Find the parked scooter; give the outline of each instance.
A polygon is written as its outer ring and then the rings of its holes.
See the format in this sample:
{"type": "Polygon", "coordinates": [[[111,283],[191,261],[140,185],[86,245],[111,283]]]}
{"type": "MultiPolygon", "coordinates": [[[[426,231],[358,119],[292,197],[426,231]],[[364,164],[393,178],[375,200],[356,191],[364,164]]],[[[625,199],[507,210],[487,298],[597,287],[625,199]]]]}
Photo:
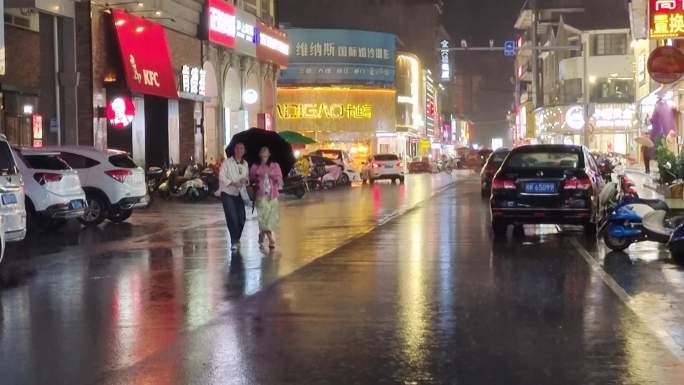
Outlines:
{"type": "Polygon", "coordinates": [[[307,185],[302,175],[300,175],[297,171],[293,169],[290,173],[285,180],[282,189],[279,191],[284,194],[289,194],[293,195],[299,199],[303,198],[306,193],[307,189],[307,185]]]}
{"type": "Polygon", "coordinates": [[[165,173],[166,180],[159,186],[159,191],[162,197],[166,199],[183,197],[191,201],[200,201],[205,199],[210,194],[209,187],[200,176],[199,167],[195,162],[186,167],[183,177],[179,175],[177,166],[170,166],[165,173]]]}
{"type": "MultiPolygon", "coordinates": [[[[664,237],[655,230],[661,230],[654,224],[660,220],[660,225],[664,224],[660,217],[655,217],[653,213],[658,210],[664,213],[663,220],[670,210],[665,201],[643,199],[639,197],[630,180],[623,175],[619,175],[619,184],[609,183],[605,189],[615,186],[616,192],[612,197],[608,198],[608,193],[601,192],[601,200],[606,208],[606,215],[598,234],[603,234],[603,239],[606,245],[613,251],[623,251],[633,243],[647,241],[663,242],[664,237]],[[654,231],[648,231],[645,227],[645,220],[650,213],[648,221],[654,231]]],[[[671,232],[666,235],[668,239],[671,232]]]]}
{"type": "Polygon", "coordinates": [[[147,187],[148,191],[148,195],[152,198],[155,192],[158,191],[160,185],[163,181],[164,174],[164,170],[162,168],[153,166],[148,168],[146,172],[147,187]]]}

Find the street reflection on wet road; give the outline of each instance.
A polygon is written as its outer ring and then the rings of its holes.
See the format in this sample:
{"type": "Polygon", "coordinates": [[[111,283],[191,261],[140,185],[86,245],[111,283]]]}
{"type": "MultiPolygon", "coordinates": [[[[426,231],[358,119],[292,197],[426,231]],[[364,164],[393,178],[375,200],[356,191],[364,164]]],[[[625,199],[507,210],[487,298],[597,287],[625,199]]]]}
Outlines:
{"type": "MultiPolygon", "coordinates": [[[[193,206],[165,205],[140,216],[130,227],[131,241],[113,231],[110,238],[100,233],[91,242],[54,246],[58,253],[39,257],[37,251],[50,245],[32,246],[25,255],[12,254],[2,271],[6,287],[1,291],[0,368],[4,384],[301,384],[305,383],[566,384],[684,384],[683,364],[582,258],[577,247],[585,248],[609,269],[611,265],[598,247],[571,229],[558,234],[555,227],[533,227],[504,241],[491,241],[486,203],[479,196],[477,178],[441,175],[412,178],[405,186],[377,185],[319,194],[283,205],[284,220],[277,253],[258,251],[253,220],[241,253],[229,256],[225,224],[211,217],[216,205],[193,206]],[[429,200],[429,196],[455,179],[456,183],[429,200]],[[175,232],[172,222],[180,217],[184,222],[175,232]]],[[[629,275],[623,265],[616,279],[629,275]]]]}

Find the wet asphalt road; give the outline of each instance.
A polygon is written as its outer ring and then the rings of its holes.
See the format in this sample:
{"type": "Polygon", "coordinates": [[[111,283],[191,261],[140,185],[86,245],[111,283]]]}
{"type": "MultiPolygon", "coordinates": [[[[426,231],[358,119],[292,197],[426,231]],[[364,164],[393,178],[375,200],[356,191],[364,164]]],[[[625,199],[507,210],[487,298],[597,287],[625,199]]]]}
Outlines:
{"type": "Polygon", "coordinates": [[[0,384],[379,384],[684,384],[682,341],[684,276],[653,244],[637,245],[626,255],[605,254],[602,247],[569,228],[559,234],[555,227],[533,227],[504,241],[492,242],[486,206],[479,196],[477,178],[462,174],[411,177],[405,186],[379,185],[315,194],[302,201],[285,201],[278,252],[265,254],[256,248],[254,220],[249,222],[241,253],[231,256],[227,249],[230,242],[216,205],[163,204],[135,216],[131,224],[78,231],[73,225],[60,235],[41,235],[21,245],[13,245],[0,272],[0,384]]]}

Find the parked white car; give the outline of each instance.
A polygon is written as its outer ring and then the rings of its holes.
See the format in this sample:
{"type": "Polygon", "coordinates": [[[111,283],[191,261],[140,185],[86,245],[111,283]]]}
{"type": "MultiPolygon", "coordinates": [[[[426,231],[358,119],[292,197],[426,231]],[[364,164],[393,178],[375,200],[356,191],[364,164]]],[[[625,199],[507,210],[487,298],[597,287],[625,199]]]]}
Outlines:
{"type": "Polygon", "coordinates": [[[17,166],[23,178],[26,204],[27,220],[29,228],[36,226],[46,229],[52,229],[62,226],[69,219],[78,218],[84,215],[86,207],[86,196],[79,179],[78,173],[69,166],[65,161],[61,159],[58,152],[53,152],[40,149],[26,148],[13,148],[17,166]]]}
{"type": "Polygon", "coordinates": [[[376,180],[380,180],[384,179],[403,183],[405,176],[403,165],[401,160],[397,155],[391,154],[378,154],[370,157],[362,170],[362,178],[363,182],[373,184],[376,180]]]}
{"type": "Polygon", "coordinates": [[[62,147],[46,147],[45,150],[59,153],[61,158],[77,171],[87,200],[87,207],[84,214],[79,220],[85,225],[97,225],[108,219],[113,222],[122,222],[127,220],[135,208],[146,207],[149,202],[144,170],[136,165],[132,158],[125,152],[113,150],[101,151],[92,147],[82,146],[64,146],[62,147]]]}
{"type": "Polygon", "coordinates": [[[26,216],[23,180],[16,165],[16,161],[10,146],[4,135],[0,135],[0,217],[2,217],[2,224],[1,226],[5,242],[15,242],[23,240],[26,235],[26,216]]]}

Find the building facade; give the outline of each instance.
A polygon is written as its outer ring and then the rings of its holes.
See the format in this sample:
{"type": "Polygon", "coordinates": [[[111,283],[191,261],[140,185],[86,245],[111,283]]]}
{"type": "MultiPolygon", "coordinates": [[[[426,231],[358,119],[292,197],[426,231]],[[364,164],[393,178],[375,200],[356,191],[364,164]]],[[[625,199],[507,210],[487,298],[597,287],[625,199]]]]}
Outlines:
{"type": "Polygon", "coordinates": [[[23,145],[80,144],[129,151],[140,165],[159,165],[221,159],[223,148],[236,132],[255,126],[271,129],[275,100],[275,81],[279,69],[286,64],[289,51],[286,35],[274,27],[274,0],[204,1],[114,1],[106,3],[59,1],[45,5],[19,0],[9,3],[5,11],[6,48],[13,54],[0,62],[3,113],[0,128],[14,143],[23,145]]]}
{"type": "Polygon", "coordinates": [[[626,156],[637,156],[637,150],[635,140],[639,132],[634,75],[634,45],[632,41],[627,19],[622,20],[623,28],[608,28],[620,24],[620,20],[613,20],[608,24],[595,23],[588,26],[577,10],[568,15],[565,9],[537,10],[537,20],[543,20],[537,27],[537,46],[552,48],[535,50],[531,49],[533,25],[530,10],[523,10],[515,27],[522,31],[515,63],[516,85],[516,113],[513,135],[516,142],[567,143],[584,144],[594,151],[619,153],[626,156]],[[537,65],[536,80],[533,63],[536,59],[537,65]]]}

